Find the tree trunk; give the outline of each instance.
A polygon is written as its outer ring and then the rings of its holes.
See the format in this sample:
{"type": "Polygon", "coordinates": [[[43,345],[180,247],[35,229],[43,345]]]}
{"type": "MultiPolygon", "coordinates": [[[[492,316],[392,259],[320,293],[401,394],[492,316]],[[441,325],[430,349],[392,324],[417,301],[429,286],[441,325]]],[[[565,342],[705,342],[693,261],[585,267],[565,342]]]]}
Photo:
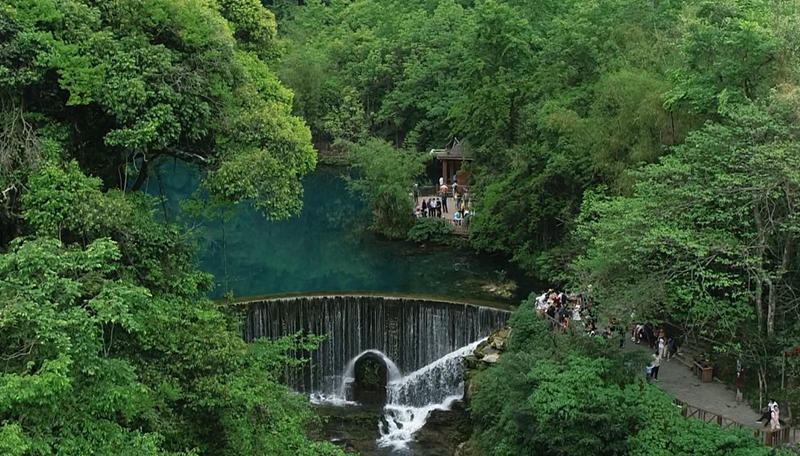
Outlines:
{"type": "Polygon", "coordinates": [[[766,330],[768,338],[772,337],[774,333],[774,323],[776,304],[777,297],[776,288],[775,284],[771,278],[767,278],[766,281],[768,288],[768,307],[766,323],[766,330]]]}
{"type": "MultiPolygon", "coordinates": [[[[791,248],[793,239],[793,235],[790,231],[786,236],[782,254],[781,267],[776,278],[776,281],[780,282],[790,266],[791,254],[791,248]]],[[[771,337],[774,333],[774,324],[777,302],[777,294],[774,290],[774,286],[770,282],[770,292],[768,305],[767,322],[767,335],[771,337]]]]}
{"type": "Polygon", "coordinates": [[[755,301],[754,303],[758,321],[758,331],[760,332],[764,325],[763,297],[763,284],[759,271],[755,278],[756,283],[755,288],[755,301]]]}
{"type": "Polygon", "coordinates": [[[142,163],[136,182],[133,184],[132,191],[139,191],[148,177],[148,165],[149,163],[146,157],[142,159],[142,163]]]}
{"type": "Polygon", "coordinates": [[[763,291],[763,283],[768,279],[763,268],[765,263],[766,243],[766,233],[757,201],[753,201],[753,211],[754,223],[757,230],[757,240],[758,264],[756,272],[756,292],[755,301],[756,311],[758,318],[758,330],[761,331],[764,326],[763,291]]]}

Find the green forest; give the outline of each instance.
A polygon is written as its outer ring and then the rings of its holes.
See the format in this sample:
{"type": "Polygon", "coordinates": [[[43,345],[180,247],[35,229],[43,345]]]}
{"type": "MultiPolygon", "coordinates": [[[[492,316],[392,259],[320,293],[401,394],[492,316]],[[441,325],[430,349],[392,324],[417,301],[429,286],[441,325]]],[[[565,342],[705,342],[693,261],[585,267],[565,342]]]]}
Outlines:
{"type": "MultiPolygon", "coordinates": [[[[207,298],[213,279],[197,266],[194,234],[157,216],[158,201],[141,190],[160,159],[180,160],[203,170],[203,180],[186,208],[200,215],[250,204],[270,220],[293,217],[302,211],[303,180],[319,163],[344,163],[359,173],[347,185],[364,198],[372,215],[371,228],[385,238],[423,240],[447,238],[448,229],[412,217],[411,185],[422,182],[429,151],[465,137],[475,153],[468,166],[475,215],[462,248],[504,254],[528,276],[575,290],[588,290],[604,315],[670,324],[714,342],[714,355],[739,360],[748,374],[746,391],[752,403],[773,396],[793,415],[800,413],[800,357],[786,357],[800,342],[800,80],[800,3],[792,0],[3,0],[0,4],[0,455],[338,455],[343,449],[311,437],[320,423],[306,397],[292,393],[282,380],[286,369],[301,362],[291,353],[313,349],[324,333],[245,343],[240,330],[243,309],[207,298]]],[[[478,374],[478,390],[470,405],[475,455],[768,455],[772,451],[742,431],[724,430],[682,418],[667,395],[635,375],[643,360],[626,358],[606,344],[551,333],[532,311],[530,299],[512,316],[513,342],[500,364],[478,374]]]]}

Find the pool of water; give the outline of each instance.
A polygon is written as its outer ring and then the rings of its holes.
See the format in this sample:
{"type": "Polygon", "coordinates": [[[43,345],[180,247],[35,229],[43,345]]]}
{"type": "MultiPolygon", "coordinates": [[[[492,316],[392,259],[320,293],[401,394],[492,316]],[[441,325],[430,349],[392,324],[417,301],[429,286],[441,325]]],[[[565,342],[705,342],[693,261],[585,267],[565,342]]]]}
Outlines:
{"type": "MultiPolygon", "coordinates": [[[[363,201],[349,192],[342,177],[347,169],[321,166],[304,179],[304,207],[299,216],[283,221],[269,221],[248,205],[239,205],[231,218],[183,222],[197,233],[200,267],[215,276],[214,298],[222,297],[229,289],[236,297],[286,293],[362,291],[367,292],[396,292],[517,303],[534,288],[502,255],[479,255],[467,249],[384,240],[368,231],[369,213],[363,201]],[[486,290],[486,285],[504,278],[513,279],[519,285],[512,297],[502,298],[486,290]]],[[[190,197],[197,187],[200,172],[180,162],[167,161],[161,164],[147,183],[147,192],[165,199],[158,212],[171,221],[181,219],[179,202],[190,197]]]]}

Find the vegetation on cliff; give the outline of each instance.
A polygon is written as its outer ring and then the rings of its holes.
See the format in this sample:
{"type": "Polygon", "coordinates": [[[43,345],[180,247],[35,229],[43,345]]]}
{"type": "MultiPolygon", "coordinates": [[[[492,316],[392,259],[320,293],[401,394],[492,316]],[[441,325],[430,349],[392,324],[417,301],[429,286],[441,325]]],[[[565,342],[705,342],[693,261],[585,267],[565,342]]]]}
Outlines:
{"type": "Polygon", "coordinates": [[[529,454],[534,455],[565,455],[578,454],[647,456],[694,455],[699,456],[770,455],[774,449],[766,447],[747,430],[723,429],[717,425],[684,418],[670,396],[645,380],[641,374],[647,361],[634,352],[623,352],[614,347],[616,343],[602,338],[552,330],[550,323],[537,316],[532,300],[523,304],[510,321],[512,331],[507,350],[494,367],[475,373],[471,381],[470,411],[474,426],[473,440],[483,454],[497,456],[529,454]]]}
{"type": "Polygon", "coordinates": [[[296,8],[278,0],[285,21],[284,36],[290,44],[279,66],[287,84],[298,92],[297,112],[308,120],[316,141],[322,146],[343,137],[356,144],[377,136],[403,150],[427,151],[445,145],[451,137],[467,138],[474,150],[471,193],[475,214],[470,224],[470,243],[477,249],[505,252],[528,273],[584,292],[591,286],[595,304],[618,316],[635,314],[638,321],[669,321],[686,332],[711,338],[719,350],[742,362],[751,384],[796,405],[800,364],[797,357],[787,358],[785,388],[778,387],[784,353],[795,349],[800,332],[800,255],[795,247],[800,203],[798,127],[800,116],[800,12],[793,1],[738,0],[666,1],[617,0],[598,2],[578,0],[418,0],[308,1],[296,8]]]}
{"type": "Polygon", "coordinates": [[[294,395],[280,381],[285,366],[296,362],[288,350],[310,348],[316,340],[295,338],[246,344],[239,333],[240,315],[206,298],[211,277],[195,268],[192,239],[184,231],[153,219],[153,199],[137,192],[148,175],[148,164],[163,155],[196,162],[205,167],[204,195],[216,202],[252,201],[269,217],[285,217],[300,210],[301,178],[316,163],[308,127],[291,112],[292,92],[281,85],[268,64],[278,51],[274,16],[256,0],[174,1],[7,0],[0,4],[0,453],[7,455],[166,455],[339,454],[333,445],[308,441],[305,428],[314,422],[305,397],[294,395]]]}

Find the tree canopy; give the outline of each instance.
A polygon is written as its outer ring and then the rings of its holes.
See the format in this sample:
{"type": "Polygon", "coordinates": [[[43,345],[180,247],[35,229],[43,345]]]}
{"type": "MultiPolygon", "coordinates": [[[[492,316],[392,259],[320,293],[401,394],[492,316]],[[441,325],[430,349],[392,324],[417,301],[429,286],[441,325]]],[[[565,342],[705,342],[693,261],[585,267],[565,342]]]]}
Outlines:
{"type": "MultiPolygon", "coordinates": [[[[298,94],[297,113],[307,119],[316,142],[323,146],[342,138],[358,143],[377,137],[392,142],[397,149],[424,151],[441,147],[452,137],[467,138],[475,151],[469,166],[474,213],[470,225],[470,243],[475,249],[505,252],[529,274],[581,291],[593,286],[593,293],[609,313],[673,323],[686,332],[713,338],[720,350],[739,358],[767,384],[777,379],[777,360],[796,345],[799,317],[797,273],[800,261],[796,247],[797,151],[800,15],[794,2],[753,0],[663,1],[617,0],[598,2],[563,0],[314,1],[286,11],[283,35],[290,43],[278,71],[298,94]]],[[[792,386],[779,393],[790,398],[792,386]]]]}
{"type": "Polygon", "coordinates": [[[19,195],[24,193],[26,174],[50,159],[76,159],[85,172],[102,178],[105,188],[138,189],[148,176],[148,164],[160,156],[171,156],[204,164],[208,172],[203,186],[214,199],[234,202],[250,200],[269,217],[285,217],[298,211],[302,189],[299,179],[316,165],[310,133],[303,120],[291,114],[293,93],[282,85],[268,63],[280,52],[274,15],[257,0],[173,0],[97,2],[82,0],[11,0],[0,6],[0,35],[5,43],[0,51],[0,90],[2,141],[0,145],[0,183],[5,220],[14,217],[19,195]]]}
{"type": "Polygon", "coordinates": [[[289,352],[312,349],[318,338],[299,336],[246,343],[240,335],[241,311],[207,299],[211,278],[196,267],[193,239],[185,228],[166,224],[153,217],[154,200],[138,191],[148,176],[149,165],[164,155],[201,164],[206,172],[201,194],[215,203],[251,202],[268,217],[285,217],[300,211],[302,191],[300,179],[315,166],[316,158],[306,122],[291,113],[293,93],[281,84],[271,67],[281,48],[274,15],[257,0],[170,0],[101,2],[88,0],[9,0],[0,4],[0,350],[0,453],[15,455],[165,455],[340,454],[333,445],[309,441],[305,432],[316,423],[305,398],[291,393],[281,381],[286,367],[300,362],[289,352]]]}

